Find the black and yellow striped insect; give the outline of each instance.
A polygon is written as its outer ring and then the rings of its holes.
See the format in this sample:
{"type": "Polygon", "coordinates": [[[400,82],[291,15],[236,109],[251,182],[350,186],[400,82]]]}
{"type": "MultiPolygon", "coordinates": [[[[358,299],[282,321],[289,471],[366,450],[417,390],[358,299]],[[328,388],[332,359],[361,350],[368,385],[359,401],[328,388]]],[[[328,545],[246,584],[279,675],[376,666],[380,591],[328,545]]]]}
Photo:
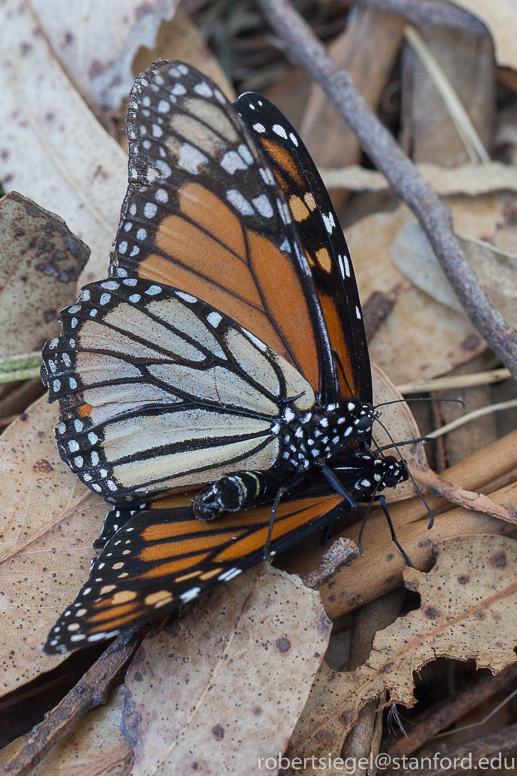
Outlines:
{"type": "Polygon", "coordinates": [[[50,634],[45,651],[60,652],[104,639],[197,596],[204,589],[228,580],[261,560],[266,544],[273,554],[330,521],[344,510],[407,478],[403,463],[370,451],[374,416],[369,359],[358,294],[348,249],[327,192],[302,141],[283,115],[261,95],[246,93],[231,105],[212,81],[185,63],[157,62],[138,78],[131,92],[128,116],[130,149],[128,189],[110,263],[110,278],[86,286],[75,304],[62,312],[62,334],[45,346],[43,374],[51,400],[59,402],[60,420],[56,433],[60,455],[84,483],[113,504],[98,545],[104,549],[93,564],[89,580],[50,634]]]}

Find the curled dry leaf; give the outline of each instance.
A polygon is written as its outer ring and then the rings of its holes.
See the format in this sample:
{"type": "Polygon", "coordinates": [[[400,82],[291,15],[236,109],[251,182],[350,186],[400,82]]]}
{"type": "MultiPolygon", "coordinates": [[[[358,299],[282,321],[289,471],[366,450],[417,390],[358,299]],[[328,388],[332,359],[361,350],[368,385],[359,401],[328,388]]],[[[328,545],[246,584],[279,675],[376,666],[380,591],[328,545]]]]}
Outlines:
{"type": "Polygon", "coordinates": [[[118,221],[120,204],[126,191],[127,161],[124,152],[102,127],[67,78],[31,12],[30,3],[21,4],[15,0],[6,0],[0,7],[0,86],[3,126],[0,142],[0,178],[5,189],[14,189],[64,218],[71,229],[92,248],[92,257],[83,275],[83,283],[106,275],[107,260],[118,221]]]}
{"type": "Polygon", "coordinates": [[[56,55],[71,78],[86,99],[92,98],[102,110],[119,109],[133,85],[132,61],[140,47],[153,48],[162,21],[172,19],[180,0],[112,0],[108,3],[97,0],[89,3],[86,10],[82,3],[68,0],[31,0],[31,4],[46,35],[56,55]]]}
{"type": "Polygon", "coordinates": [[[0,201],[0,330],[2,334],[0,349],[0,356],[12,356],[41,350],[44,342],[58,334],[59,328],[57,321],[59,310],[75,300],[76,282],[88,259],[90,249],[71,233],[62,219],[15,192],[11,192],[0,201]]]}
{"type": "MultiPolygon", "coordinates": [[[[458,312],[463,313],[463,309],[439,263],[428,239],[419,225],[407,222],[397,235],[390,249],[391,257],[403,274],[411,280],[415,285],[441,303],[458,312]]],[[[474,239],[458,238],[468,260],[492,301],[499,310],[509,325],[517,328],[517,256],[497,249],[487,242],[474,239]]]]}
{"type": "Polygon", "coordinates": [[[128,672],[124,710],[124,730],[135,751],[134,776],[150,776],[167,773],[244,774],[260,772],[259,758],[275,757],[282,752],[306,701],[312,682],[328,643],[330,624],[322,608],[319,594],[303,586],[300,581],[279,570],[253,570],[201,600],[194,608],[181,613],[177,621],[156,635],[147,637],[128,672]]]}
{"type": "MultiPolygon", "coordinates": [[[[120,732],[120,725],[124,687],[119,687],[112,694],[105,706],[98,707],[89,712],[87,716],[80,720],[75,730],[49,751],[43,761],[31,769],[32,776],[53,776],[58,773],[67,773],[78,776],[127,776],[131,773],[133,758],[131,748],[120,732]]],[[[31,735],[27,734],[5,747],[0,753],[0,767],[13,754],[20,749],[31,735]]]]}
{"type": "Polygon", "coordinates": [[[56,407],[48,405],[44,396],[6,430],[0,441],[0,532],[4,537],[1,550],[2,600],[0,608],[0,654],[2,658],[2,674],[1,693],[9,692],[59,663],[64,658],[44,656],[42,648],[47,634],[59,614],[73,598],[87,577],[94,539],[99,533],[106,506],[102,499],[85,488],[61,460],[55,445],[53,429],[57,421],[56,407]]]}
{"type": "MultiPolygon", "coordinates": [[[[517,560],[517,541],[502,536],[480,535],[476,536],[461,536],[439,543],[435,549],[436,564],[427,575],[413,568],[404,569],[405,586],[421,595],[420,608],[399,619],[392,625],[377,633],[368,661],[354,672],[339,674],[323,664],[312,687],[307,704],[291,739],[287,755],[291,758],[339,756],[344,737],[353,725],[361,708],[369,701],[387,690],[390,702],[411,706],[416,702],[413,696],[413,672],[440,656],[463,660],[475,659],[479,668],[490,668],[495,674],[517,661],[515,626],[517,614],[517,587],[514,571],[517,560]]],[[[309,768],[305,773],[310,776],[319,772],[309,768]]]]}
{"type": "Polygon", "coordinates": [[[517,4],[516,0],[477,0],[452,0],[453,3],[467,10],[483,21],[492,35],[495,46],[496,59],[499,65],[517,69],[517,53],[515,43],[517,36],[517,4]]]}

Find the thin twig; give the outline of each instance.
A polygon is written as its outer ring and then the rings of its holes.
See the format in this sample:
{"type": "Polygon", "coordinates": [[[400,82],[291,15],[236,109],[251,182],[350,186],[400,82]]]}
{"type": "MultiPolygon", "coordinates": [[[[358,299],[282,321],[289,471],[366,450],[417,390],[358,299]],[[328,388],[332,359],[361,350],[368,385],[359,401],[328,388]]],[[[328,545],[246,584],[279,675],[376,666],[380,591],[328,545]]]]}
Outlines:
{"type": "Polygon", "coordinates": [[[506,323],[497,309],[493,307],[474,272],[468,263],[453,231],[450,212],[418,172],[415,167],[357,91],[348,73],[338,69],[327,54],[325,48],[304,20],[286,0],[257,0],[265,16],[284,45],[285,52],[290,61],[305,68],[313,79],[322,87],[329,101],[358,136],[364,150],[377,167],[384,173],[399,196],[414,212],[427,236],[448,278],[471,321],[492,349],[517,379],[517,333],[506,323]]]}
{"type": "Polygon", "coordinates": [[[469,422],[487,414],[517,407],[517,399],[514,399],[482,407],[454,420],[435,430],[426,434],[426,439],[435,439],[469,422]]]}
{"type": "Polygon", "coordinates": [[[55,708],[45,715],[44,720],[33,728],[29,737],[20,748],[2,767],[4,772],[21,776],[27,776],[54,745],[75,728],[80,719],[91,709],[107,702],[115,679],[119,673],[135,654],[148,628],[130,632],[127,639],[120,636],[106,650],[75,686],[55,708]]]}
{"type": "Polygon", "coordinates": [[[417,26],[434,26],[449,27],[462,30],[474,34],[488,34],[487,28],[481,20],[467,11],[443,0],[341,0],[347,5],[370,6],[380,11],[403,17],[417,26]]]}
{"type": "Polygon", "coordinates": [[[470,374],[443,377],[397,385],[396,387],[399,392],[403,394],[409,394],[454,389],[491,384],[505,380],[511,377],[509,370],[505,368],[491,370],[470,374]]]}

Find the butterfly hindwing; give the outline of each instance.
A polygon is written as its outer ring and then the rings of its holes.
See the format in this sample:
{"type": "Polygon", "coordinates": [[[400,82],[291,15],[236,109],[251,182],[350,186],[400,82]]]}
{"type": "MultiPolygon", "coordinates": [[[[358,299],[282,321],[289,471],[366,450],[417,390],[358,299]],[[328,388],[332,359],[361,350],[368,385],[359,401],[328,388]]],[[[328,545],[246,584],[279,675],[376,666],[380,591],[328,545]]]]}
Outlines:
{"type": "Polygon", "coordinates": [[[249,92],[241,95],[234,104],[242,120],[254,135],[273,171],[277,182],[284,192],[311,267],[311,273],[323,312],[332,348],[337,353],[346,376],[339,369],[340,391],[343,396],[351,395],[365,402],[372,403],[372,383],[370,363],[359,297],[349,250],[329,195],[318,171],[304,143],[294,128],[275,105],[257,93],[249,92]]]}
{"type": "MultiPolygon", "coordinates": [[[[102,552],[93,562],[89,578],[74,602],[62,615],[50,633],[44,650],[49,654],[63,652],[110,638],[126,628],[137,626],[194,599],[202,592],[232,579],[262,561],[271,511],[267,506],[225,517],[210,525],[197,520],[192,511],[189,497],[173,497],[169,502],[175,506],[163,509],[164,502],[157,502],[156,506],[135,516],[110,539],[102,552]]],[[[270,548],[272,553],[281,551],[310,533],[332,521],[342,510],[342,498],[324,487],[294,497],[280,504],[273,530],[270,548]]]]}
{"type": "Polygon", "coordinates": [[[297,413],[309,410],[315,398],[311,387],[294,367],[227,316],[185,292],[132,276],[94,283],[84,288],[77,303],[61,312],[63,334],[46,345],[44,352],[50,398],[60,402],[61,420],[56,433],[61,456],[86,484],[112,502],[137,498],[141,494],[200,485],[241,469],[271,470],[280,456],[279,421],[289,398],[297,413]]]}

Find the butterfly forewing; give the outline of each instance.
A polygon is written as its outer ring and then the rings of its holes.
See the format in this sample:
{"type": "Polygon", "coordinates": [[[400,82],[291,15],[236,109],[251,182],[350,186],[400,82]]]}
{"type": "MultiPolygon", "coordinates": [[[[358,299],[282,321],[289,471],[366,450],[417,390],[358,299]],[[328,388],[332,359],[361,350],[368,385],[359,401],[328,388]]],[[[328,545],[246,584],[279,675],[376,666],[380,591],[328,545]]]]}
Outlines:
{"type": "Polygon", "coordinates": [[[296,367],[327,402],[335,398],[335,364],[307,259],[293,224],[286,200],[258,146],[228,101],[212,81],[182,63],[157,63],[138,78],[132,90],[128,114],[130,147],[130,183],[111,260],[113,272],[137,272],[139,276],[179,288],[225,312],[296,367]]]}
{"type": "Polygon", "coordinates": [[[260,144],[277,180],[285,195],[311,267],[311,272],[332,347],[339,358],[345,375],[338,369],[342,396],[350,395],[370,404],[372,400],[372,383],[369,357],[359,297],[349,250],[332,203],[317,169],[300,136],[275,105],[257,93],[249,92],[239,96],[234,105],[241,118],[260,144]]]}

